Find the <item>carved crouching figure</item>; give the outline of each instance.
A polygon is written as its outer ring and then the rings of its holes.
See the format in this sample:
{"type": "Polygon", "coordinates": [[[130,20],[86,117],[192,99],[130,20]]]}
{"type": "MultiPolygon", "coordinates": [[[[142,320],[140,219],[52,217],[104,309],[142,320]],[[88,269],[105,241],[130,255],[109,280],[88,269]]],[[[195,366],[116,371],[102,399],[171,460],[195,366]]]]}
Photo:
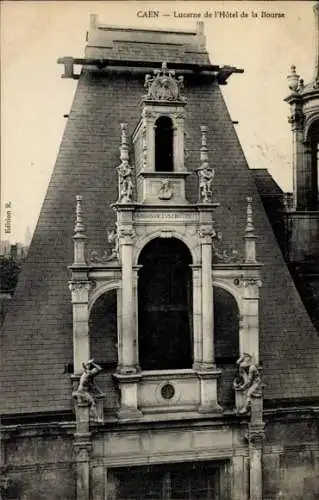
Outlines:
{"type": "Polygon", "coordinates": [[[253,359],[251,355],[244,352],[237,361],[236,363],[238,367],[238,375],[233,382],[233,386],[236,391],[245,391],[243,407],[239,409],[238,413],[243,414],[247,413],[250,407],[251,403],[251,397],[256,395],[257,396],[261,389],[261,375],[258,367],[254,364],[253,359]]]}
{"type": "Polygon", "coordinates": [[[92,358],[86,362],[82,364],[83,370],[77,390],[72,394],[76,400],[78,404],[87,404],[90,408],[90,413],[93,420],[99,422],[103,422],[98,416],[94,395],[102,393],[94,381],[94,377],[98,375],[102,370],[102,369],[92,358]]]}

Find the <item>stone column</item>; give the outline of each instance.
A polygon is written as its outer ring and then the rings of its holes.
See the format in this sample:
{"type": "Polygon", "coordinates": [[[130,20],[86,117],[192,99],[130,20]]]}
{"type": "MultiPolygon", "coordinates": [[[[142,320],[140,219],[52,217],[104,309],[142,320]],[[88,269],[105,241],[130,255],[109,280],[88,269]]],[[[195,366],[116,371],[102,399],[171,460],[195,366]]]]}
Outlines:
{"type": "Polygon", "coordinates": [[[120,335],[121,343],[119,347],[119,359],[120,363],[117,372],[114,376],[118,383],[121,395],[121,406],[117,416],[122,419],[135,419],[141,416],[141,412],[138,409],[138,383],[141,376],[137,371],[137,348],[136,315],[136,270],[133,270],[133,261],[132,250],[134,232],[131,226],[129,227],[123,227],[119,229],[119,241],[122,269],[121,301],[121,330],[120,335]]]}
{"type": "Polygon", "coordinates": [[[135,334],[135,351],[136,369],[139,373],[140,369],[139,360],[139,353],[138,332],[138,275],[139,271],[142,266],[141,265],[137,265],[133,267],[133,286],[134,312],[134,316],[133,320],[135,325],[136,325],[135,334]]]}
{"type": "MultiPolygon", "coordinates": [[[[181,107],[178,111],[178,117],[174,118],[175,125],[173,129],[173,144],[174,166],[174,170],[178,172],[182,172],[185,170],[184,161],[184,113],[181,107]]],[[[184,106],[184,103],[181,105],[184,106]]]]}
{"type": "Polygon", "coordinates": [[[82,362],[85,362],[90,359],[90,353],[89,330],[88,322],[89,316],[88,301],[88,297],[90,286],[90,282],[86,280],[78,281],[73,280],[69,284],[72,296],[73,318],[73,345],[74,367],[74,373],[77,377],[82,371],[82,362]]]}
{"type": "Polygon", "coordinates": [[[212,236],[214,233],[210,228],[200,231],[201,241],[202,271],[201,282],[202,280],[202,362],[201,364],[203,369],[211,369],[215,367],[214,360],[214,339],[213,308],[213,294],[212,271],[212,236]]]}
{"type": "Polygon", "coordinates": [[[90,500],[90,462],[92,446],[91,439],[91,434],[89,430],[89,417],[90,409],[88,403],[77,403],[76,410],[76,432],[74,436],[74,447],[76,466],[76,500],[90,500]]]}
{"type": "Polygon", "coordinates": [[[201,278],[201,285],[202,335],[201,333],[202,347],[201,352],[202,358],[199,364],[197,373],[200,380],[200,386],[201,402],[197,410],[202,413],[221,411],[221,407],[217,404],[217,379],[220,374],[220,370],[217,370],[214,361],[214,333],[213,310],[213,293],[212,270],[212,237],[214,233],[211,227],[203,227],[200,232],[201,242],[201,255],[202,259],[201,278]]]}
{"type": "Polygon", "coordinates": [[[192,270],[193,294],[193,369],[196,370],[200,368],[203,355],[202,350],[202,317],[201,296],[202,292],[201,285],[201,270],[200,266],[191,265],[192,270]]]}
{"type": "Polygon", "coordinates": [[[255,363],[259,364],[259,288],[261,285],[261,280],[257,277],[247,277],[242,280],[243,292],[243,296],[242,315],[240,325],[240,337],[239,341],[241,353],[248,353],[252,355],[255,363]]]}
{"type": "Polygon", "coordinates": [[[122,308],[122,333],[121,337],[122,343],[122,354],[121,356],[122,364],[119,368],[121,373],[135,373],[137,361],[136,358],[136,327],[134,319],[135,319],[135,307],[133,285],[132,249],[133,239],[134,233],[132,229],[121,229],[119,234],[122,269],[122,288],[121,286],[122,298],[121,302],[122,308]]]}
{"type": "Polygon", "coordinates": [[[263,459],[262,457],[263,465],[263,493],[265,498],[272,498],[277,499],[279,494],[280,488],[280,454],[282,451],[281,447],[272,446],[268,453],[263,453],[263,459]]]}
{"type": "Polygon", "coordinates": [[[249,473],[247,465],[247,457],[243,455],[235,455],[232,459],[232,500],[248,500],[249,496],[249,473]]]}
{"type": "Polygon", "coordinates": [[[249,444],[250,481],[250,500],[263,500],[263,488],[262,465],[263,441],[265,437],[263,417],[263,404],[262,391],[252,395],[251,404],[251,420],[249,425],[247,437],[249,444]]]}

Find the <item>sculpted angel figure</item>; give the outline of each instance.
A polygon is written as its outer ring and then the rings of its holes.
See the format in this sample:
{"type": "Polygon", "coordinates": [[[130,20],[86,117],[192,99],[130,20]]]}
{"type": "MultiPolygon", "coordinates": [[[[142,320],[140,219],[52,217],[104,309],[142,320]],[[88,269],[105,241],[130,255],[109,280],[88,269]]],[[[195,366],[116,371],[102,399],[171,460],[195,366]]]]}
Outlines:
{"type": "Polygon", "coordinates": [[[237,361],[236,363],[238,367],[238,376],[234,381],[233,386],[236,391],[246,391],[244,404],[239,413],[243,414],[247,412],[251,404],[251,397],[257,393],[261,388],[261,375],[258,367],[254,364],[253,359],[251,355],[244,352],[237,361]]]}
{"type": "Polygon", "coordinates": [[[83,370],[77,390],[73,393],[73,397],[76,398],[79,403],[86,403],[89,405],[92,418],[100,423],[101,420],[98,416],[97,412],[95,399],[93,394],[101,394],[101,391],[95,383],[94,379],[103,369],[93,360],[95,359],[91,359],[86,362],[82,363],[83,370]]]}

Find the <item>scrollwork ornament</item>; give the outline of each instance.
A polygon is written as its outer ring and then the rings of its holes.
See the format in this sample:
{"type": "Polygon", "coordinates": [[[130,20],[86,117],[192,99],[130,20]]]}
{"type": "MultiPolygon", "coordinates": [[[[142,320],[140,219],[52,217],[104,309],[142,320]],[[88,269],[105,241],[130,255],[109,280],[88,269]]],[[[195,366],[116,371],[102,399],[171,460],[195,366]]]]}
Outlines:
{"type": "Polygon", "coordinates": [[[175,77],[175,71],[171,70],[168,70],[166,62],[163,62],[161,70],[153,70],[153,76],[147,74],[145,78],[145,85],[144,85],[147,90],[147,94],[144,98],[144,100],[161,101],[178,101],[185,102],[186,99],[180,95],[180,91],[184,86],[184,81],[183,76],[175,77]]]}
{"type": "Polygon", "coordinates": [[[118,233],[119,238],[129,238],[134,239],[136,235],[135,231],[133,228],[127,227],[121,227],[123,228],[119,228],[118,233]]]}

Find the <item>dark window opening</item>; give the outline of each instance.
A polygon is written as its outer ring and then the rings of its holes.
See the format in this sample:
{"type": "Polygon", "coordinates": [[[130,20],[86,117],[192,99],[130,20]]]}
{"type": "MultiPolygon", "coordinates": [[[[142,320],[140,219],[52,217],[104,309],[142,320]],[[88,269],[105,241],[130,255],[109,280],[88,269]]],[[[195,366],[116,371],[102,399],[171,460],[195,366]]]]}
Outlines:
{"type": "Polygon", "coordinates": [[[221,488],[221,468],[215,463],[187,463],[129,467],[108,470],[108,486],[112,500],[218,500],[222,499],[221,493],[226,493],[225,488],[221,488]]]}
{"type": "Polygon", "coordinates": [[[117,295],[115,290],[111,290],[98,298],[92,307],[89,319],[90,343],[91,356],[102,363],[112,367],[116,366],[118,358],[117,353],[117,295]]]}
{"type": "Polygon", "coordinates": [[[219,400],[224,407],[228,406],[233,407],[235,402],[235,397],[233,387],[233,383],[236,373],[236,361],[239,356],[239,312],[236,300],[229,292],[220,287],[214,287],[214,341],[215,357],[217,366],[221,369],[223,373],[218,386],[218,396],[219,400]]]}
{"type": "Polygon", "coordinates": [[[309,209],[318,209],[319,205],[319,121],[315,121],[310,128],[308,137],[310,142],[311,150],[311,188],[308,194],[309,197],[308,204],[309,209]]]}
{"type": "Polygon", "coordinates": [[[139,272],[138,289],[138,307],[139,359],[140,365],[143,370],[192,368],[192,279],[190,266],[192,259],[189,251],[183,243],[173,237],[172,239],[155,239],[145,246],[140,255],[139,262],[142,267],[139,272]]]}
{"type": "Polygon", "coordinates": [[[172,120],[168,117],[164,116],[157,119],[155,126],[155,171],[166,172],[172,172],[174,168],[173,165],[173,127],[172,120]]]}

